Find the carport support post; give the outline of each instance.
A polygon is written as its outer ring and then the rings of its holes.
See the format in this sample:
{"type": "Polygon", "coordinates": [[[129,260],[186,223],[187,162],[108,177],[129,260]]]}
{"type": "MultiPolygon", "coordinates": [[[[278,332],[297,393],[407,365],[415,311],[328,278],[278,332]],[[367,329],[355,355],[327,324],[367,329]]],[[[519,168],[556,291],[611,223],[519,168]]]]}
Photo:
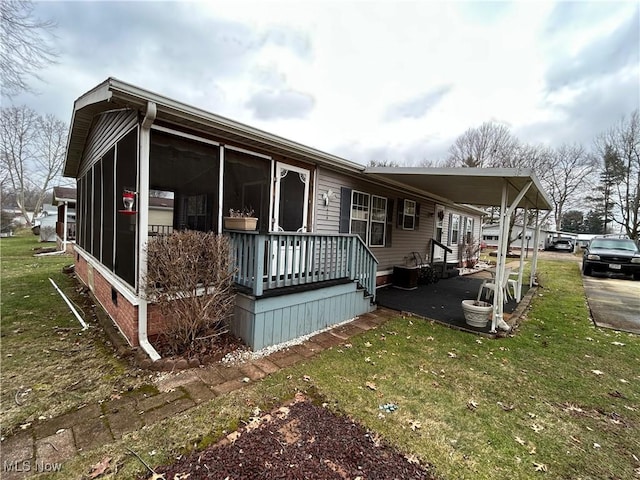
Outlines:
{"type": "Polygon", "coordinates": [[[534,285],[534,281],[537,271],[537,267],[538,249],[541,226],[550,215],[551,211],[550,211],[539,221],[539,209],[536,212],[536,226],[534,238],[534,249],[531,268],[530,277],[529,287],[532,287],[534,285]]]}
{"type": "Polygon", "coordinates": [[[507,209],[507,192],[508,186],[506,178],[503,185],[501,200],[499,228],[499,238],[497,254],[497,260],[495,277],[494,281],[496,286],[494,296],[492,323],[491,332],[495,333],[498,322],[503,320],[503,290],[497,287],[502,284],[502,279],[504,275],[504,267],[506,256],[506,246],[505,223],[508,224],[505,214],[507,209]]]}
{"type": "Polygon", "coordinates": [[[506,259],[509,230],[509,222],[508,220],[529,189],[534,184],[531,180],[518,194],[511,205],[506,209],[509,182],[505,179],[503,185],[501,208],[500,224],[501,228],[500,232],[501,236],[497,253],[498,261],[495,280],[496,290],[496,295],[494,295],[493,316],[491,333],[496,333],[496,326],[504,323],[503,319],[504,307],[503,303],[504,297],[503,289],[498,287],[503,285],[503,281],[505,273],[506,259]]]}
{"type": "Polygon", "coordinates": [[[515,293],[516,297],[516,301],[519,303],[521,299],[521,288],[523,276],[524,266],[525,249],[524,244],[526,234],[528,219],[528,205],[526,201],[525,203],[523,215],[523,224],[521,236],[520,241],[521,245],[520,252],[520,261],[518,275],[518,281],[515,293]]]}

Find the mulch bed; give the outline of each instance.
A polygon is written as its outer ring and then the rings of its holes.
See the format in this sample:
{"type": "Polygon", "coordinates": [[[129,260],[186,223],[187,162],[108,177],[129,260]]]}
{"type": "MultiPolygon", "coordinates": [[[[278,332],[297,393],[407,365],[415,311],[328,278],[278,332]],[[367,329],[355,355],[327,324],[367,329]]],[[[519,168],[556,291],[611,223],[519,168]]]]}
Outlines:
{"type": "Polygon", "coordinates": [[[300,394],[293,403],[261,417],[253,417],[245,428],[228,436],[217,444],[183,458],[174,464],[156,469],[156,473],[162,473],[167,479],[186,478],[190,480],[207,479],[339,479],[424,479],[435,480],[428,467],[410,460],[355,422],[343,416],[334,415],[326,408],[316,405],[300,394]]]}

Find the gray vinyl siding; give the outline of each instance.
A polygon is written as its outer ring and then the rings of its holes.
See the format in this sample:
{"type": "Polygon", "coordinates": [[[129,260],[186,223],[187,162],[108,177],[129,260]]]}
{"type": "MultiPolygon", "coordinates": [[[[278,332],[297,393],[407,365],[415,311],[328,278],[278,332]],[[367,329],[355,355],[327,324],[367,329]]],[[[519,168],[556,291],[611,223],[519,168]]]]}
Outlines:
{"type": "Polygon", "coordinates": [[[82,158],[80,170],[81,174],[89,168],[111,148],[116,142],[121,137],[125,134],[138,123],[137,111],[129,110],[118,110],[120,111],[106,112],[98,116],[87,138],[87,143],[82,158]]]}
{"type": "Polygon", "coordinates": [[[418,251],[425,259],[428,254],[430,240],[434,234],[435,217],[434,212],[435,204],[431,200],[404,193],[394,189],[342,174],[319,167],[317,186],[315,190],[314,208],[316,209],[314,231],[321,233],[339,233],[339,228],[341,197],[341,188],[344,187],[393,200],[392,246],[379,247],[373,246],[369,247],[378,260],[378,272],[392,269],[393,265],[405,264],[407,256],[414,251],[418,251]],[[406,199],[413,200],[420,204],[420,215],[418,230],[406,230],[397,227],[398,199],[406,199]],[[323,197],[330,189],[333,193],[327,206],[323,197]]]}

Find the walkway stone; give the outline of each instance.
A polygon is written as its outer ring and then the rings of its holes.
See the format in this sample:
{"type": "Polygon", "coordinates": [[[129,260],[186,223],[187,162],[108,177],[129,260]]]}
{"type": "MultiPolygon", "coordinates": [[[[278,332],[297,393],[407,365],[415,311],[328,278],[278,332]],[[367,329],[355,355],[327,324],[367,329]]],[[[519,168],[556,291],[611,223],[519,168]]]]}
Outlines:
{"type": "Polygon", "coordinates": [[[379,309],[374,313],[365,314],[352,322],[314,336],[306,342],[238,366],[219,365],[184,371],[160,381],[157,393],[145,391],[136,391],[113,397],[105,401],[85,406],[55,418],[35,423],[32,427],[4,440],[0,445],[2,468],[0,478],[10,480],[26,478],[37,472],[50,471],[61,466],[64,461],[83,451],[87,451],[121,438],[125,434],[156,423],[216,397],[234,391],[287,367],[313,357],[324,350],[348,342],[349,338],[380,325],[398,312],[386,309],[379,309]]]}
{"type": "Polygon", "coordinates": [[[103,418],[93,418],[73,426],[72,430],[76,441],[76,445],[79,450],[89,450],[100,445],[113,441],[114,439],[110,431],[103,418]]]}
{"type": "Polygon", "coordinates": [[[35,460],[36,464],[51,464],[63,461],[75,455],[77,451],[71,429],[66,429],[62,431],[41,439],[36,442],[36,456],[35,460]]]}
{"type": "Polygon", "coordinates": [[[151,425],[183,411],[195,406],[195,402],[188,398],[182,398],[166,404],[158,408],[145,412],[142,416],[142,420],[145,425],[151,425]]]}

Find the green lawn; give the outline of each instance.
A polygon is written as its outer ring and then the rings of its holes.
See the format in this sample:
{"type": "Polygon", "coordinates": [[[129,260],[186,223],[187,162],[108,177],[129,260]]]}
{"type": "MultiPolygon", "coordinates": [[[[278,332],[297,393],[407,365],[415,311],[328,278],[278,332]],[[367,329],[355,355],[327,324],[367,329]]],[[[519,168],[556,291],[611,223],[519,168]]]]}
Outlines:
{"type": "MultiPolygon", "coordinates": [[[[590,319],[576,261],[543,261],[539,267],[542,287],[536,294],[532,307],[513,336],[491,340],[459,332],[420,319],[398,317],[381,327],[351,340],[351,347],[336,348],[223,397],[214,400],[69,461],[58,478],[86,478],[94,465],[108,455],[119,473],[100,478],[128,478],[145,473],[143,465],[126,450],[135,449],[151,466],[167,462],[185,451],[210,444],[245,421],[257,405],[265,411],[293,397],[299,389],[327,403],[330,408],[349,415],[405,452],[433,465],[437,476],[448,479],[631,479],[640,464],[634,455],[640,457],[640,341],[638,336],[595,328],[590,319]],[[378,405],[390,402],[398,404],[398,411],[382,415],[378,405]]],[[[40,322],[27,323],[31,317],[41,318],[41,307],[61,325],[76,327],[61,306],[59,312],[52,307],[62,302],[50,296],[45,305],[34,304],[20,315],[20,325],[8,328],[25,330],[21,335],[60,339],[51,327],[39,327],[40,322]]],[[[53,268],[57,273],[64,260],[25,259],[22,269],[29,282],[16,273],[10,287],[15,295],[24,295],[12,286],[25,281],[31,292],[40,288],[38,269],[53,268]],[[44,266],[40,261],[60,263],[44,266]]],[[[10,292],[5,291],[4,246],[3,242],[3,381],[18,366],[38,369],[42,364],[42,355],[24,356],[19,365],[8,353],[4,311],[10,292]]],[[[54,278],[68,288],[72,283],[60,275],[54,278]]],[[[11,309],[23,311],[15,303],[11,309]]]]}
{"type": "Polygon", "coordinates": [[[1,348],[2,382],[0,422],[3,436],[16,430],[20,426],[41,418],[59,415],[86,403],[102,400],[112,394],[140,383],[139,373],[130,369],[127,364],[114,357],[111,349],[107,347],[101,330],[97,328],[86,299],[79,295],[77,282],[70,276],[62,273],[62,267],[73,263],[72,255],[63,255],[34,257],[34,248],[55,246],[55,244],[42,244],[30,231],[21,235],[0,240],[2,274],[1,309],[1,348]],[[49,278],[70,298],[91,328],[83,332],[79,323],[51,284],[49,278]]]}

